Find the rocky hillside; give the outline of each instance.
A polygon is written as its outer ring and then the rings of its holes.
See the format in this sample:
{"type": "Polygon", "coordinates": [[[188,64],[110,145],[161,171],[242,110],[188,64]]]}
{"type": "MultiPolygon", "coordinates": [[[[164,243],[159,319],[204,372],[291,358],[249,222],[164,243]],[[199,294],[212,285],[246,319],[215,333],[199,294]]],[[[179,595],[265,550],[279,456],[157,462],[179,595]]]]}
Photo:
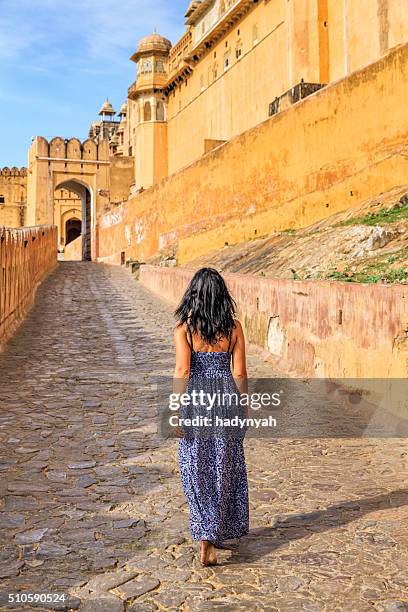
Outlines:
{"type": "Polygon", "coordinates": [[[311,226],[298,230],[288,230],[242,244],[226,246],[221,250],[199,258],[190,263],[189,267],[213,266],[222,271],[256,274],[281,278],[304,279],[327,279],[356,282],[408,283],[408,185],[404,185],[382,194],[376,198],[364,202],[357,207],[335,215],[311,226]]]}

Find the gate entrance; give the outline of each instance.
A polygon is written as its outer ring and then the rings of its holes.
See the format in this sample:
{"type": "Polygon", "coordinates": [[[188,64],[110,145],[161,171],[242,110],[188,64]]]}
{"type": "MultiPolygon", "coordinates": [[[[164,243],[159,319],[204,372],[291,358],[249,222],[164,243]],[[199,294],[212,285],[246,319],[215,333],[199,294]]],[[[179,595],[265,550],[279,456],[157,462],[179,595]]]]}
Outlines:
{"type": "Polygon", "coordinates": [[[68,139],[57,137],[48,142],[44,137],[36,137],[29,151],[29,166],[27,192],[27,219],[28,225],[54,224],[58,226],[60,250],[79,236],[79,230],[82,237],[82,260],[95,260],[99,254],[96,240],[96,218],[99,211],[105,211],[110,202],[110,173],[109,146],[107,141],[95,142],[89,139],[82,142],[76,138],[68,139]]]}
{"type": "MultiPolygon", "coordinates": [[[[56,193],[63,191],[68,191],[77,195],[81,214],[81,221],[75,217],[69,218],[65,223],[66,231],[65,235],[66,237],[65,244],[69,243],[80,235],[82,236],[82,259],[90,261],[92,257],[92,193],[90,187],[76,179],[61,182],[56,185],[56,193]],[[69,237],[68,231],[72,232],[69,237]]],[[[54,223],[60,226],[60,219],[54,219],[54,223]]]]}

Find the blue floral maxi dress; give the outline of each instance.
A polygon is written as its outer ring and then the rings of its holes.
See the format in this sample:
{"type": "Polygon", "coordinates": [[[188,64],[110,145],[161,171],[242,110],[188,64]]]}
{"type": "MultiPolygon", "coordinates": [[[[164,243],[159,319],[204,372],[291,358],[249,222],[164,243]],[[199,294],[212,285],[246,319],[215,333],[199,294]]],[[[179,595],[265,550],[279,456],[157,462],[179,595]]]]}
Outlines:
{"type": "MultiPolygon", "coordinates": [[[[204,435],[196,430],[189,429],[179,443],[179,461],[182,485],[189,505],[190,515],[190,527],[193,540],[208,540],[216,544],[225,540],[238,538],[248,533],[249,523],[248,494],[248,486],[243,444],[244,432],[225,428],[221,430],[213,428],[211,435],[204,435]]],[[[192,350],[189,381],[185,393],[202,389],[207,393],[236,393],[237,389],[231,371],[231,352],[197,352],[192,350]]],[[[210,409],[201,405],[200,411],[214,419],[216,415],[229,417],[232,413],[219,401],[210,409]]],[[[198,413],[189,406],[180,409],[181,417],[188,417],[198,413]]],[[[243,407],[239,406],[234,413],[243,416],[243,407]]]]}

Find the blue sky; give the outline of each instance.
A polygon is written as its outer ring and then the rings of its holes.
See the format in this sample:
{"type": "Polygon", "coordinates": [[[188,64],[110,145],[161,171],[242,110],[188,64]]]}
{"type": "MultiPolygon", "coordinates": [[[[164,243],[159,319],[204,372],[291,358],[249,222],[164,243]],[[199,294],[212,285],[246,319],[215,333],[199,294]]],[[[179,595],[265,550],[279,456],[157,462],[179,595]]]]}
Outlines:
{"type": "Polygon", "coordinates": [[[138,39],[155,29],[174,43],[184,31],[184,13],[188,5],[188,0],[90,0],[0,0],[0,99],[1,111],[0,166],[27,166],[27,153],[32,135],[42,135],[49,139],[54,136],[86,138],[90,122],[95,119],[104,100],[108,97],[117,111],[126,97],[127,88],[135,78],[135,64],[128,59],[136,48],[138,39]]]}

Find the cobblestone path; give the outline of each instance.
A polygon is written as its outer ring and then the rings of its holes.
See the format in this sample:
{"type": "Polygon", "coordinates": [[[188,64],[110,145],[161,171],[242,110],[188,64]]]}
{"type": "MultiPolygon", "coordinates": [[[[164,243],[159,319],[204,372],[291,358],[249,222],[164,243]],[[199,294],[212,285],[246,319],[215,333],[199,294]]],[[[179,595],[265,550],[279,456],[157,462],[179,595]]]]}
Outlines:
{"type": "MultiPolygon", "coordinates": [[[[195,560],[196,549],[189,540],[187,507],[179,484],[176,441],[157,438],[150,374],[169,374],[173,370],[171,309],[146,292],[122,269],[94,263],[61,263],[40,289],[35,307],[0,357],[0,474],[0,572],[3,609],[7,609],[6,593],[66,593],[66,603],[40,605],[38,609],[79,609],[88,612],[110,612],[172,609],[189,610],[369,611],[408,611],[408,537],[407,440],[261,440],[247,439],[246,450],[250,479],[251,533],[232,551],[221,551],[221,566],[203,570],[195,560]]],[[[250,375],[270,375],[269,366],[252,355],[249,361],[250,375]]],[[[20,603],[14,609],[37,609],[20,603]]]]}

